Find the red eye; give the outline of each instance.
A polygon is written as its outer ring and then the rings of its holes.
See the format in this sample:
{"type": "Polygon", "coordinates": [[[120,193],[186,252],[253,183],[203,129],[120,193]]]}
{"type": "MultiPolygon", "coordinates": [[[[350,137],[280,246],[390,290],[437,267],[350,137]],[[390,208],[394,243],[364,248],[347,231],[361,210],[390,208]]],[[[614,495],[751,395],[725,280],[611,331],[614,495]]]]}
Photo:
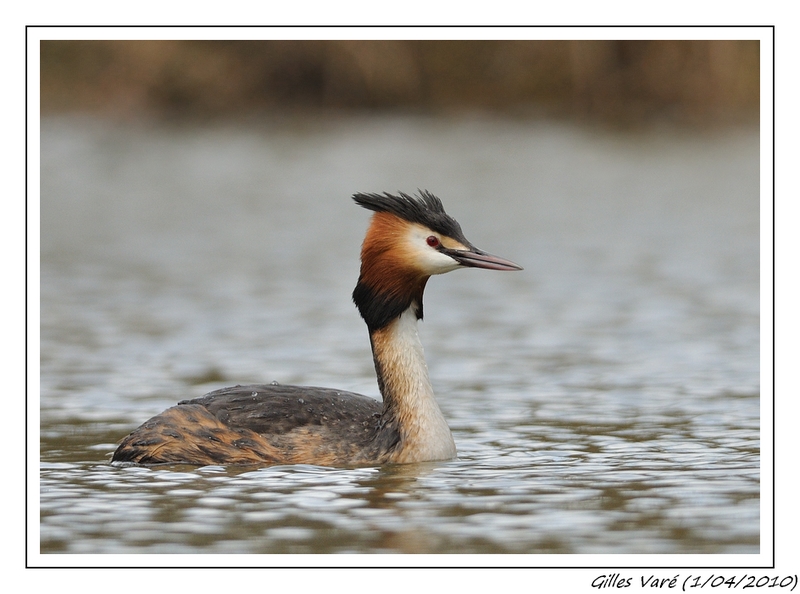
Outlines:
{"type": "Polygon", "coordinates": [[[432,247],[437,247],[441,244],[438,238],[434,236],[429,236],[426,241],[429,246],[432,247]]]}

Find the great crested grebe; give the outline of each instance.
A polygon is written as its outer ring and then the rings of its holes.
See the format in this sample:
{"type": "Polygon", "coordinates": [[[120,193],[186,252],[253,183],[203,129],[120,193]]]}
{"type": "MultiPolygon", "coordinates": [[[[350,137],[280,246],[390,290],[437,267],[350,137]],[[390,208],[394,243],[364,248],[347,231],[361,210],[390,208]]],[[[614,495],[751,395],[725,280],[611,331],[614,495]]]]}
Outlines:
{"type": "Polygon", "coordinates": [[[196,399],[183,401],[145,422],[122,441],[111,461],[145,464],[178,463],[197,465],[220,464],[311,464],[327,466],[351,466],[388,463],[403,463],[451,459],[457,454],[452,434],[435,400],[417,330],[417,321],[423,317],[423,292],[429,276],[467,267],[501,270],[522,270],[516,263],[480,251],[465,238],[457,221],[445,213],[440,199],[425,190],[419,196],[359,193],[352,196],[357,204],[375,212],[362,246],[360,275],[352,298],[367,325],[382,403],[370,397],[334,389],[274,384],[239,386],[218,390],[196,399]]]}

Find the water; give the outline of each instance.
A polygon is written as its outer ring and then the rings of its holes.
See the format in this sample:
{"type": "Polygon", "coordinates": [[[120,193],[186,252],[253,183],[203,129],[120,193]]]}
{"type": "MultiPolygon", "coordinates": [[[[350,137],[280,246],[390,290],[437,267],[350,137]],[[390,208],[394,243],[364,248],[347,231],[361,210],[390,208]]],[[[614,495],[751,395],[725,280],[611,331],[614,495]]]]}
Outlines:
{"type": "Polygon", "coordinates": [[[118,124],[83,118],[45,118],[41,136],[41,239],[40,552],[47,553],[760,553],[759,182],[757,129],[709,133],[613,133],[544,123],[482,119],[369,118],[194,127],[118,124]],[[369,215],[348,199],[355,191],[416,191],[418,187],[436,192],[476,246],[523,264],[524,272],[460,271],[430,280],[421,330],[434,387],[459,449],[457,461],[345,470],[310,466],[118,468],[108,464],[116,442],[140,423],[178,401],[229,384],[270,381],[341,388],[378,397],[367,334],[349,298],[358,273],[358,252],[369,215]]]}

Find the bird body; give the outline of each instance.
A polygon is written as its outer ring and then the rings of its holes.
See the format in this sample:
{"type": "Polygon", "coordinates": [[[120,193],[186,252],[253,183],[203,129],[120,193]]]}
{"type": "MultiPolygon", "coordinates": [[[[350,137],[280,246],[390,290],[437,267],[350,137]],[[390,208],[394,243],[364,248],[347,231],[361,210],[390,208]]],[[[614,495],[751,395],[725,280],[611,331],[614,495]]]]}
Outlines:
{"type": "Polygon", "coordinates": [[[465,239],[458,223],[444,211],[440,200],[425,190],[417,198],[404,194],[356,194],[353,198],[360,205],[375,212],[362,245],[361,272],[352,297],[368,329],[382,402],[365,396],[334,389],[273,384],[227,387],[193,400],[186,400],[145,422],[121,442],[111,461],[143,464],[182,463],[201,465],[216,464],[287,464],[304,463],[329,466],[350,466],[452,459],[457,450],[450,430],[434,396],[416,324],[423,316],[422,298],[428,277],[466,266],[502,270],[520,270],[520,266],[477,249],[465,239]]]}

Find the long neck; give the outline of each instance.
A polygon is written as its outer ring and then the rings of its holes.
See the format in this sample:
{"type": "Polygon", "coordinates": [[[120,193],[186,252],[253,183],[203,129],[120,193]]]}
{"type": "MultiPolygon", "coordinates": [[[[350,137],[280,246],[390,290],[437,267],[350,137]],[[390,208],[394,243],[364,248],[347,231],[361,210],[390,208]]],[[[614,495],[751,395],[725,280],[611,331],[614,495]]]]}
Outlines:
{"type": "Polygon", "coordinates": [[[435,399],[430,381],[422,347],[417,330],[417,316],[416,304],[412,303],[401,315],[380,329],[372,331],[370,336],[379,386],[384,402],[383,418],[387,422],[393,423],[401,435],[401,442],[394,462],[406,462],[451,459],[456,455],[456,448],[448,425],[435,399]]]}

